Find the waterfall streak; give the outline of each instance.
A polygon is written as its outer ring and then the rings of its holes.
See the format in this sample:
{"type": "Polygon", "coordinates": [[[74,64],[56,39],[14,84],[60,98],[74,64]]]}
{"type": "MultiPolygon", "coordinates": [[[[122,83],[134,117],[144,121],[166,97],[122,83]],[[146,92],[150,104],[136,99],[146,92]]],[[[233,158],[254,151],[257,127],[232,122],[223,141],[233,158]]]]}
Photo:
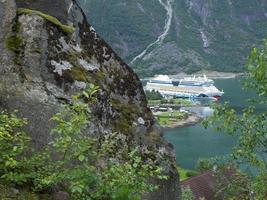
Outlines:
{"type": "Polygon", "coordinates": [[[72,0],[68,10],[68,14],[69,14],[73,6],[73,3],[72,0]]]}
{"type": "Polygon", "coordinates": [[[173,0],[167,0],[166,3],[162,0],[158,0],[159,2],[164,8],[167,12],[167,16],[164,28],[164,32],[158,37],[156,41],[148,45],[145,50],[135,57],[130,63],[131,64],[132,64],[138,59],[142,58],[147,53],[149,49],[155,45],[160,44],[161,44],[168,34],[168,33],[170,29],[173,15],[173,11],[172,4],[173,0]]]}

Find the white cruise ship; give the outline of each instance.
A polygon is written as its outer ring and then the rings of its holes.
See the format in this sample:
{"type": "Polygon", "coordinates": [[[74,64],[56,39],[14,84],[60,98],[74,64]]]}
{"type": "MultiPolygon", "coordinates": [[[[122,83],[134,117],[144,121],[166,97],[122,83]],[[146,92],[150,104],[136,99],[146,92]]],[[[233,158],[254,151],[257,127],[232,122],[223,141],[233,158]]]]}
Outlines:
{"type": "Polygon", "coordinates": [[[171,96],[181,98],[210,98],[215,100],[219,100],[220,98],[224,93],[224,92],[219,90],[214,86],[214,82],[212,79],[208,79],[205,74],[203,77],[186,77],[182,79],[176,81],[172,80],[166,75],[158,75],[151,79],[150,79],[145,87],[145,90],[150,91],[157,91],[160,93],[164,96],[171,96]]]}

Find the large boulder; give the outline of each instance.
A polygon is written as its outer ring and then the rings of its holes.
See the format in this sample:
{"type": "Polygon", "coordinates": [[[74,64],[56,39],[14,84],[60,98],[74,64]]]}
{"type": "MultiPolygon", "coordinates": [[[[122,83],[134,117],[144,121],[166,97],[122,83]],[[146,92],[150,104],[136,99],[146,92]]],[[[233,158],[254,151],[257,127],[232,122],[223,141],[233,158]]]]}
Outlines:
{"type": "Polygon", "coordinates": [[[98,35],[88,23],[84,14],[78,4],[72,0],[0,0],[0,49],[0,110],[4,109],[9,111],[18,110],[20,115],[28,119],[27,132],[32,136],[35,148],[39,149],[49,141],[49,132],[53,124],[48,121],[60,108],[63,103],[70,101],[72,95],[85,88],[91,83],[99,86],[98,100],[96,104],[92,106],[93,118],[87,132],[99,137],[116,132],[125,138],[125,145],[134,146],[139,146],[144,156],[152,162],[161,166],[169,176],[169,180],[151,180],[160,186],[159,190],[148,195],[143,199],[164,200],[179,200],[179,181],[178,174],[175,168],[175,157],[172,146],[166,142],[162,136],[162,132],[148,107],[142,85],[137,76],[98,35]]]}

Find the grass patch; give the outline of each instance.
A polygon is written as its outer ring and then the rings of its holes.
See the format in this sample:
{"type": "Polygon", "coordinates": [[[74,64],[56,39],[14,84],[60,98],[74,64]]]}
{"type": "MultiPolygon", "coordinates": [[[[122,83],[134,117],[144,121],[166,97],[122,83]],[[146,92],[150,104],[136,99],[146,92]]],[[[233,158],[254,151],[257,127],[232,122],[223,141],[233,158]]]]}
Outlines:
{"type": "Polygon", "coordinates": [[[183,181],[189,178],[189,176],[188,178],[186,171],[187,173],[187,170],[181,167],[177,166],[177,169],[179,173],[180,177],[180,181],[183,181]]]}
{"type": "Polygon", "coordinates": [[[197,176],[199,173],[197,171],[185,169],[179,166],[176,167],[179,173],[180,177],[180,181],[183,181],[188,179],[194,176],[197,176]]]}
{"type": "Polygon", "coordinates": [[[194,104],[188,99],[176,98],[178,99],[173,99],[174,103],[175,104],[179,104],[183,106],[191,106],[194,104]]]}
{"type": "Polygon", "coordinates": [[[33,10],[25,8],[18,8],[17,10],[17,14],[19,15],[26,14],[30,15],[31,14],[36,14],[48,21],[59,27],[64,33],[69,34],[73,33],[75,30],[76,29],[72,26],[65,25],[63,24],[56,18],[47,14],[45,14],[39,11],[35,10],[33,10]]]}
{"type": "Polygon", "coordinates": [[[186,113],[178,111],[172,111],[174,112],[169,111],[167,112],[161,112],[160,114],[156,114],[155,116],[158,122],[161,126],[166,126],[170,127],[174,125],[175,123],[179,121],[187,118],[188,117],[188,113],[186,113]]]}
{"type": "Polygon", "coordinates": [[[161,100],[148,100],[148,104],[151,105],[157,105],[161,104],[161,100]]]}
{"type": "Polygon", "coordinates": [[[190,100],[186,99],[179,98],[175,99],[172,99],[168,100],[162,99],[164,100],[148,100],[148,104],[152,106],[160,105],[165,104],[171,104],[185,106],[192,106],[193,104],[190,100]]]}

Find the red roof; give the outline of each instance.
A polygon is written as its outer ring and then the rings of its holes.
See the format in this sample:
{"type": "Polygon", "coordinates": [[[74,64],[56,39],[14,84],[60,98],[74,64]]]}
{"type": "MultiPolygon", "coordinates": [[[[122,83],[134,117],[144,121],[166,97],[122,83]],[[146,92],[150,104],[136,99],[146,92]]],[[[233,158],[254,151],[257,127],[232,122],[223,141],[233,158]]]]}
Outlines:
{"type": "Polygon", "coordinates": [[[214,198],[213,188],[215,183],[215,178],[213,175],[212,169],[208,171],[199,175],[186,180],[181,182],[181,186],[185,188],[188,187],[190,188],[194,195],[197,200],[202,197],[206,198],[204,199],[207,200],[213,200],[214,198]]]}

